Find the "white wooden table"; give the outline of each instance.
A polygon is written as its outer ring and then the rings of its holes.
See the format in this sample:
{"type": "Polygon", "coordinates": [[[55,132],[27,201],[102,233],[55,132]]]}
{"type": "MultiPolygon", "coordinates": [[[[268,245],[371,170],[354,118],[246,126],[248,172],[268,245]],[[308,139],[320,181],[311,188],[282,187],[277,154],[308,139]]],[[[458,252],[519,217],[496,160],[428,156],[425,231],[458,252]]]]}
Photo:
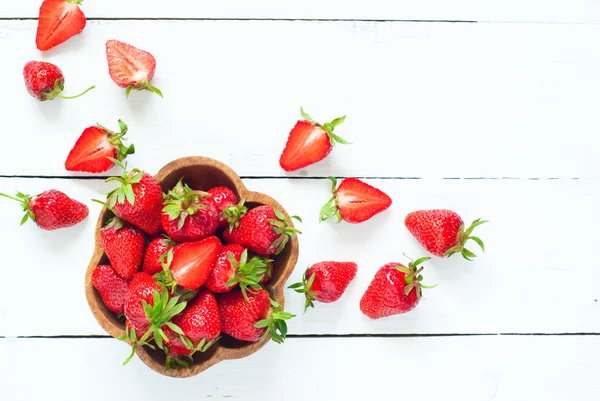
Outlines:
{"type": "MultiPolygon", "coordinates": [[[[600,0],[528,0],[320,1],[234,0],[217,2],[134,0],[88,0],[82,5],[89,21],[83,34],[41,56],[34,46],[38,0],[21,0],[0,4],[0,57],[2,136],[0,164],[0,192],[22,191],[33,194],[54,187],[90,204],[90,219],[71,229],[47,233],[30,224],[19,228],[19,207],[3,201],[0,210],[3,278],[0,293],[0,401],[136,399],[337,400],[595,400],[600,399],[600,266],[598,260],[600,209],[600,0]],[[284,345],[270,344],[247,359],[224,362],[191,379],[173,379],[157,375],[136,358],[127,367],[120,366],[128,346],[105,335],[90,313],[84,295],[84,273],[93,249],[93,229],[100,206],[88,201],[107,189],[102,178],[70,175],[62,167],[69,149],[83,129],[98,122],[114,129],[119,118],[128,123],[137,151],[129,163],[153,173],[173,158],[201,154],[226,162],[242,176],[249,189],[269,193],[293,213],[303,216],[300,261],[289,283],[297,281],[308,264],[327,259],[357,261],[360,273],[337,304],[323,305],[290,321],[290,336],[284,345]],[[386,262],[403,260],[403,252],[418,258],[425,253],[402,226],[404,216],[411,210],[438,207],[456,209],[468,222],[480,216],[491,221],[477,230],[489,249],[472,263],[456,258],[428,262],[425,279],[440,286],[426,292],[424,301],[411,313],[371,322],[359,312],[358,301],[377,269],[386,262]],[[293,174],[283,173],[277,160],[302,105],[318,121],[348,114],[338,133],[355,144],[336,148],[326,161],[293,174]],[[328,175],[363,177],[395,199],[391,209],[361,226],[317,224],[318,209],[329,197],[328,175]],[[152,52],[159,62],[154,82],[166,98],[135,92],[128,100],[108,76],[103,43],[117,38],[152,52]],[[38,103],[26,93],[21,76],[22,66],[31,59],[53,61],[64,70],[68,95],[95,84],[98,88],[78,100],[38,103]]],[[[287,289],[287,309],[301,315],[303,298],[287,289]]]]}

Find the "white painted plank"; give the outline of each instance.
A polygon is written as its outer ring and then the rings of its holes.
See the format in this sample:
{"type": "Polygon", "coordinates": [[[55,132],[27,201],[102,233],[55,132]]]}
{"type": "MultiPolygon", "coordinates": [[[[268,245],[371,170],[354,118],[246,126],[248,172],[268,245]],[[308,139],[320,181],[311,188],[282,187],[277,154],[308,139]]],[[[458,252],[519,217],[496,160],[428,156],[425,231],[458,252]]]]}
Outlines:
{"type": "MultiPolygon", "coordinates": [[[[329,305],[317,304],[317,308],[302,316],[303,298],[290,290],[286,291],[286,309],[299,315],[290,322],[290,332],[295,334],[416,333],[533,333],[600,332],[600,274],[596,254],[600,237],[593,222],[600,220],[600,180],[368,180],[390,195],[395,202],[388,211],[359,226],[317,222],[318,210],[330,196],[328,180],[245,179],[248,189],[270,194],[290,212],[303,216],[300,259],[289,283],[299,280],[306,266],[322,260],[353,260],[359,265],[359,273],[341,300],[329,305]],[[425,292],[425,298],[414,312],[373,322],[363,316],[358,308],[359,300],[378,268],[388,262],[406,262],[403,253],[417,259],[425,253],[403,226],[404,215],[416,209],[442,207],[457,210],[468,222],[481,216],[491,222],[478,228],[479,234],[486,243],[487,251],[471,264],[457,257],[446,260],[437,259],[427,263],[424,275],[427,283],[438,283],[439,287],[425,292]]],[[[5,285],[0,293],[0,336],[39,335],[71,335],[104,334],[89,312],[83,289],[84,273],[92,253],[94,218],[98,212],[98,206],[89,202],[93,217],[80,227],[48,234],[31,225],[18,228],[20,217],[19,208],[2,202],[0,209],[0,243],[4,244],[4,265],[12,280],[25,280],[28,292],[36,297],[24,297],[22,285],[5,285]],[[40,306],[40,296],[51,298],[55,306],[47,310],[40,306]],[[68,310],[68,314],[55,312],[57,308],[68,310]]],[[[19,190],[37,194],[48,187],[56,187],[81,200],[90,199],[105,189],[100,181],[0,179],[0,192],[19,190]]]]}
{"type": "MultiPolygon", "coordinates": [[[[475,0],[425,0],[417,2],[380,0],[364,1],[352,0],[344,2],[339,0],[306,0],[300,3],[271,0],[260,0],[249,2],[242,0],[232,0],[215,2],[184,0],[165,6],[164,2],[157,0],[131,0],[124,2],[117,0],[106,0],[102,1],[86,1],[83,6],[84,11],[89,18],[265,18],[288,19],[356,19],[379,20],[464,20],[538,22],[600,22],[600,4],[593,0],[572,0],[568,2],[557,0],[492,0],[483,2],[475,0]]],[[[0,8],[0,17],[20,17],[37,18],[40,0],[22,0],[0,8]]]]}
{"type": "Polygon", "coordinates": [[[20,71],[27,60],[41,58],[33,46],[35,21],[0,21],[0,50],[9,55],[0,65],[6,96],[0,98],[0,109],[12,116],[4,120],[4,138],[0,169],[1,175],[63,175],[66,155],[84,128],[97,122],[113,128],[120,117],[130,125],[130,137],[139,152],[131,160],[153,171],[175,157],[200,154],[223,160],[244,176],[285,176],[277,162],[302,105],[318,121],[349,115],[337,133],[355,144],[337,147],[326,160],[291,175],[458,177],[598,177],[596,165],[600,155],[600,121],[596,118],[600,103],[600,47],[600,26],[537,24],[430,24],[246,21],[92,21],[86,34],[49,53],[47,60],[57,63],[66,73],[66,94],[74,94],[95,83],[98,89],[74,101],[37,102],[25,92],[20,71]],[[109,79],[104,52],[105,40],[116,37],[154,52],[159,64],[154,84],[165,92],[164,100],[148,92],[132,94],[130,99],[109,79]],[[194,42],[189,50],[182,51],[176,46],[185,37],[194,42]],[[25,163],[23,157],[24,137],[28,143],[25,163]]]}
{"type": "Polygon", "coordinates": [[[195,399],[272,400],[330,400],[369,399],[373,400],[412,399],[436,401],[449,398],[470,401],[492,400],[497,401],[535,400],[556,401],[572,400],[596,401],[600,386],[597,377],[600,372],[600,340],[599,336],[581,337],[512,337],[500,337],[289,339],[284,345],[269,344],[257,353],[244,359],[223,362],[192,378],[176,379],[162,376],[146,367],[137,357],[124,367],[120,364],[127,353],[126,345],[111,339],[0,339],[0,359],[11,362],[0,364],[0,375],[3,379],[0,394],[2,400],[26,401],[56,397],[86,401],[117,399],[155,400],[191,398],[195,399]]]}

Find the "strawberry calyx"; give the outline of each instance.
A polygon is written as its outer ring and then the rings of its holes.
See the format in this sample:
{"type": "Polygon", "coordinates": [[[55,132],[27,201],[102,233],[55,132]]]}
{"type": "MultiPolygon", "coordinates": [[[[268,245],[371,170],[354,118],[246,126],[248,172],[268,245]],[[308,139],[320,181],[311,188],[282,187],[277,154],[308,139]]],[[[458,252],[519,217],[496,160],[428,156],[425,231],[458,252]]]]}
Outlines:
{"type": "Polygon", "coordinates": [[[164,196],[165,204],[161,212],[168,214],[169,218],[171,221],[179,218],[178,229],[181,229],[185,223],[186,218],[190,215],[194,215],[198,210],[206,208],[206,205],[202,204],[202,200],[210,194],[200,191],[194,191],[186,184],[184,185],[182,181],[184,177],[182,177],[175,186],[164,196]]]}
{"type": "MultiPolygon", "coordinates": [[[[269,251],[275,250],[274,254],[277,255],[283,251],[288,242],[290,238],[297,234],[301,234],[302,232],[294,227],[287,225],[285,216],[278,209],[273,209],[277,219],[267,219],[271,226],[273,232],[280,235],[278,239],[273,242],[270,247],[269,251]]],[[[298,216],[291,216],[291,218],[302,222],[302,219],[298,216]]]]}
{"type": "Polygon", "coordinates": [[[168,289],[171,294],[174,294],[177,284],[177,282],[171,273],[170,266],[172,262],[173,258],[173,247],[160,256],[159,261],[161,263],[163,270],[153,276],[156,280],[157,284],[162,287],[168,289]]]}
{"type": "Polygon", "coordinates": [[[163,371],[167,372],[172,367],[177,370],[186,369],[190,369],[191,365],[193,362],[193,355],[197,352],[205,353],[209,349],[221,338],[219,337],[211,341],[207,342],[206,338],[201,339],[197,346],[194,346],[192,341],[182,333],[177,333],[179,339],[184,345],[184,346],[190,350],[190,354],[186,355],[174,355],[168,352],[168,348],[165,348],[166,355],[165,370],[163,371]]]}
{"type": "Polygon", "coordinates": [[[262,288],[260,284],[268,270],[268,267],[271,260],[266,258],[254,257],[250,260],[248,260],[248,250],[244,249],[238,262],[233,255],[229,252],[228,260],[235,272],[233,277],[227,281],[226,286],[229,287],[239,284],[240,289],[244,298],[248,301],[247,291],[254,292],[262,288]]]}
{"type": "Polygon", "coordinates": [[[18,191],[15,197],[2,193],[0,193],[0,196],[16,201],[21,205],[25,214],[22,219],[20,225],[24,225],[26,221],[30,219],[35,222],[36,221],[35,216],[33,212],[30,207],[30,203],[32,198],[30,195],[24,194],[18,191]]]}
{"type": "Polygon", "coordinates": [[[308,268],[306,269],[303,275],[302,281],[288,286],[289,289],[294,289],[294,291],[301,294],[305,294],[306,301],[305,302],[304,312],[305,314],[309,307],[314,307],[313,301],[316,300],[317,295],[314,291],[310,291],[314,282],[316,273],[314,271],[308,280],[307,279],[308,268]]]}
{"type": "Polygon", "coordinates": [[[272,340],[277,343],[282,344],[286,337],[288,329],[286,321],[296,316],[284,311],[280,304],[273,299],[271,299],[271,309],[267,318],[259,321],[253,326],[256,328],[266,328],[261,340],[270,335],[272,340]]]}
{"type": "Polygon", "coordinates": [[[129,155],[135,153],[135,148],[133,144],[127,147],[123,144],[122,140],[126,139],[125,136],[127,134],[128,128],[126,124],[120,119],[118,121],[120,132],[116,133],[97,123],[97,126],[104,131],[107,135],[107,139],[109,143],[113,148],[117,150],[117,160],[121,162],[129,155]]]}
{"type": "Polygon", "coordinates": [[[352,144],[337,135],[333,132],[336,127],[342,124],[345,120],[346,116],[336,118],[330,122],[321,125],[321,124],[313,120],[301,107],[300,110],[302,116],[305,121],[310,122],[314,126],[322,128],[328,136],[330,140],[331,145],[334,146],[338,143],[341,144],[352,144]]]}
{"type": "Polygon", "coordinates": [[[337,217],[337,223],[341,222],[342,218],[337,203],[337,178],[330,176],[328,178],[332,183],[332,193],[333,195],[325,205],[321,208],[320,213],[319,221],[321,222],[330,220],[337,217]]]}
{"type": "Polygon", "coordinates": [[[116,181],[122,184],[117,188],[109,192],[107,196],[107,207],[112,210],[117,203],[124,204],[126,200],[133,206],[135,202],[135,197],[132,185],[140,182],[143,177],[144,172],[142,170],[135,168],[128,172],[127,171],[127,165],[116,159],[108,158],[124,170],[120,177],[110,177],[105,182],[116,181]]]}
{"type": "Polygon", "coordinates": [[[248,209],[244,204],[246,199],[243,199],[236,205],[225,208],[220,215],[228,222],[229,229],[230,234],[235,228],[239,227],[239,221],[246,213],[248,209]]]}
{"type": "Polygon", "coordinates": [[[84,0],[66,0],[66,2],[72,4],[77,5],[81,4],[84,0]]]}
{"type": "Polygon", "coordinates": [[[426,261],[432,259],[429,257],[423,257],[415,261],[411,261],[407,267],[400,265],[394,267],[399,271],[405,273],[405,277],[404,278],[406,285],[404,289],[404,293],[407,297],[413,289],[415,291],[418,299],[422,297],[422,288],[426,288],[428,289],[433,288],[438,285],[428,286],[422,284],[423,277],[420,273],[422,272],[424,268],[423,266],[419,267],[419,265],[426,261]]]}
{"type": "Polygon", "coordinates": [[[472,222],[470,227],[465,231],[463,226],[460,227],[457,236],[456,245],[449,249],[444,253],[443,257],[449,257],[454,254],[460,252],[465,259],[472,261],[472,258],[477,257],[474,253],[465,248],[465,244],[468,240],[472,240],[476,242],[484,252],[485,248],[483,241],[478,237],[471,235],[474,229],[478,226],[487,222],[489,222],[485,220],[477,219],[472,222]]]}
{"type": "Polygon", "coordinates": [[[157,88],[151,85],[149,81],[146,79],[141,79],[137,84],[129,85],[126,89],[126,97],[130,97],[129,96],[132,90],[147,90],[154,93],[158,95],[162,98],[163,96],[162,92],[157,88]]]}

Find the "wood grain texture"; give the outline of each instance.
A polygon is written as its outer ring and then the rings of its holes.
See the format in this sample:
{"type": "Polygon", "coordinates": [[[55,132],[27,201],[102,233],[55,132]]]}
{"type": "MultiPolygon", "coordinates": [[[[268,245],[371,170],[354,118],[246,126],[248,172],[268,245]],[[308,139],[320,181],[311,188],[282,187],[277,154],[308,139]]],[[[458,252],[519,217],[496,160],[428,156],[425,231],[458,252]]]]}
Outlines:
{"type": "MultiPolygon", "coordinates": [[[[368,2],[353,0],[344,2],[331,0],[324,1],[308,0],[298,3],[269,0],[258,0],[250,2],[242,0],[231,0],[215,2],[200,2],[193,0],[181,0],[165,7],[165,3],[157,0],[129,0],[125,2],[117,0],[106,0],[83,3],[83,10],[89,18],[261,18],[298,19],[366,19],[389,20],[457,20],[543,22],[587,22],[591,23],[600,21],[600,6],[596,0],[572,0],[568,2],[557,0],[492,0],[488,1],[468,0],[425,0],[417,2],[395,2],[387,0],[373,0],[368,2]]],[[[22,0],[0,8],[0,18],[13,17],[37,18],[40,0],[22,0]]]]}
{"type": "Polygon", "coordinates": [[[120,117],[130,126],[129,137],[138,149],[131,162],[155,171],[172,159],[197,153],[223,161],[242,176],[288,176],[277,162],[302,105],[316,120],[325,121],[346,114],[347,121],[335,131],[354,145],[338,146],[326,160],[289,176],[452,177],[598,177],[597,161],[600,157],[600,121],[596,116],[600,105],[600,25],[524,24],[471,24],[340,22],[231,21],[91,21],[83,34],[42,56],[34,47],[35,21],[0,21],[0,51],[9,55],[0,67],[7,96],[0,98],[0,110],[17,117],[4,119],[4,145],[0,165],[0,175],[67,175],[62,163],[83,129],[97,122],[114,129],[120,117]],[[109,78],[104,51],[105,41],[116,37],[150,51],[157,57],[157,71],[153,83],[165,93],[164,99],[150,93],[133,93],[129,99],[109,78]],[[78,100],[39,103],[26,93],[20,73],[27,60],[40,58],[57,63],[67,76],[65,94],[74,94],[95,83],[97,88],[78,100]],[[32,146],[27,146],[27,163],[16,149],[22,148],[24,135],[32,146]],[[178,50],[182,39],[194,44],[189,52],[178,50]]]}
{"type": "MultiPolygon", "coordinates": [[[[386,192],[395,200],[390,209],[361,225],[318,223],[319,208],[330,198],[330,182],[326,180],[249,179],[243,181],[249,190],[269,194],[290,213],[302,216],[305,223],[296,226],[304,232],[299,237],[301,251],[297,266],[287,284],[298,281],[307,265],[324,260],[354,260],[359,266],[358,274],[338,303],[322,304],[302,315],[303,297],[285,289],[286,310],[299,315],[288,323],[291,334],[438,333],[527,333],[600,332],[600,271],[595,263],[597,245],[600,241],[594,222],[600,220],[600,180],[370,180],[366,181],[386,192]],[[491,222],[476,229],[488,248],[484,254],[473,247],[479,257],[471,264],[457,256],[447,260],[435,259],[425,264],[425,283],[440,285],[425,292],[424,299],[415,311],[408,314],[374,321],[365,318],[358,309],[359,300],[378,268],[388,262],[406,262],[403,252],[416,259],[425,252],[403,227],[403,218],[415,209],[443,207],[457,210],[467,222],[482,216],[491,222]]],[[[0,336],[105,334],[88,309],[83,288],[85,270],[93,251],[94,224],[101,206],[88,201],[109,189],[99,180],[78,180],[0,179],[0,192],[26,191],[35,194],[52,187],[63,191],[90,205],[90,218],[75,228],[49,233],[29,224],[19,228],[20,215],[18,206],[2,200],[0,219],[6,228],[0,231],[0,243],[11,245],[11,262],[7,268],[33,279],[28,281],[28,291],[37,294],[50,293],[57,305],[68,305],[70,313],[41,313],[38,300],[22,297],[21,286],[5,286],[0,295],[0,336]]]]}

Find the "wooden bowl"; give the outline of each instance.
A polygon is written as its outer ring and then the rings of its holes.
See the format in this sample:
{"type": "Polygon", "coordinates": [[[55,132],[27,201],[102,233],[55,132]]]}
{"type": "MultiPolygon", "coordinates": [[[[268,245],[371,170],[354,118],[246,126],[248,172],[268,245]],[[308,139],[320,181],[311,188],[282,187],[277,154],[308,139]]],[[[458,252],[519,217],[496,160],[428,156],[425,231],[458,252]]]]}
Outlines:
{"type": "MultiPolygon", "coordinates": [[[[174,186],[181,176],[192,189],[207,190],[216,186],[226,186],[233,190],[240,199],[245,198],[248,209],[261,205],[268,205],[281,211],[286,218],[288,225],[292,226],[292,222],[288,214],[278,202],[264,194],[247,190],[240,178],[235,172],[223,163],[209,158],[194,156],[175,160],[163,167],[155,176],[165,192],[174,186]]],[[[147,347],[136,347],[135,352],[145,364],[160,374],[173,377],[190,377],[198,374],[219,362],[225,360],[242,358],[251,355],[263,347],[270,337],[255,343],[240,341],[223,334],[220,340],[205,353],[196,353],[191,368],[178,370],[172,368],[165,372],[165,353],[160,350],[154,351],[147,347]]],[[[101,246],[100,231],[103,226],[113,215],[107,208],[103,208],[97,222],[95,234],[95,250],[87,270],[85,280],[85,289],[87,301],[94,316],[107,333],[116,338],[125,334],[125,326],[117,320],[115,314],[105,306],[99,294],[92,284],[91,277],[94,268],[101,264],[108,264],[108,259],[101,246]]],[[[273,276],[265,287],[276,301],[284,306],[284,286],[297,262],[299,250],[298,238],[294,235],[279,255],[273,255],[273,276]]],[[[128,355],[124,349],[123,360],[128,355]]]]}

